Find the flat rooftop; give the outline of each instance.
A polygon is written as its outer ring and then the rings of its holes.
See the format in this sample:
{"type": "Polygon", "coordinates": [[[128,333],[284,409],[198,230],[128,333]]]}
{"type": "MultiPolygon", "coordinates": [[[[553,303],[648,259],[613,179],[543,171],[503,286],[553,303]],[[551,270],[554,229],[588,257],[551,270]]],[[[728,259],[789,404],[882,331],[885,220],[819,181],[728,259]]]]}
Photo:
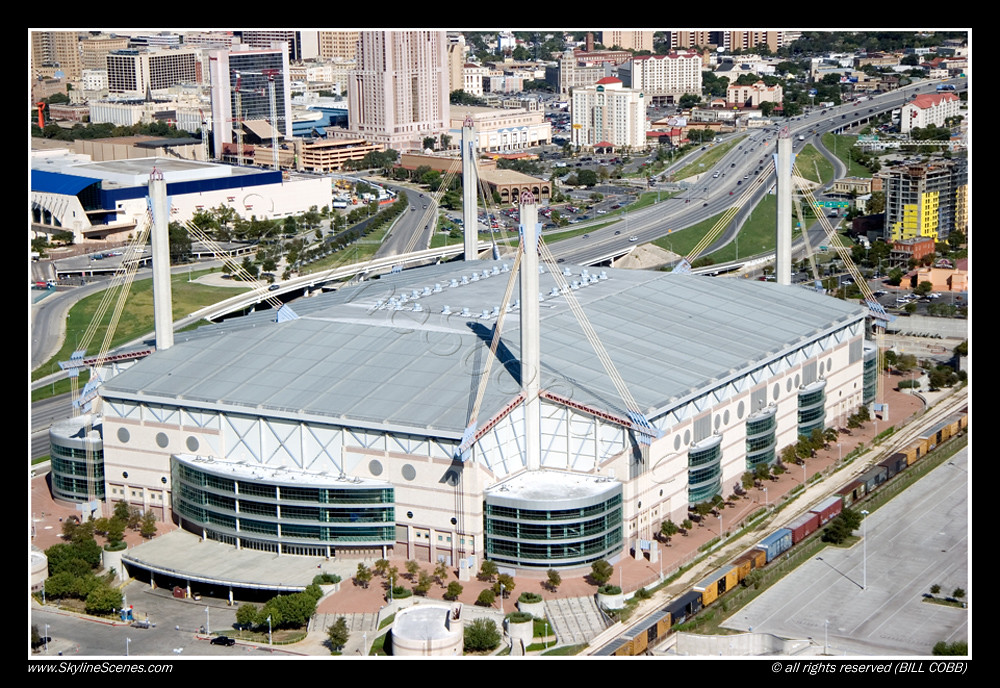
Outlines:
{"type": "MultiPolygon", "coordinates": [[[[103,396],[263,415],[457,439],[467,426],[481,375],[485,372],[492,332],[510,276],[511,261],[454,262],[405,271],[290,304],[300,318],[276,324],[274,311],[265,311],[175,335],[175,345],[145,359],[102,385],[103,396]]],[[[760,367],[809,341],[864,319],[865,308],[802,288],[754,281],[641,271],[591,268],[559,264],[559,279],[548,266],[540,276],[542,389],[610,413],[623,414],[626,407],[567,300],[571,291],[635,401],[648,418],[655,418],[690,397],[760,367]]],[[[520,391],[518,287],[516,283],[479,417],[485,420],[504,408],[520,391]]]]}

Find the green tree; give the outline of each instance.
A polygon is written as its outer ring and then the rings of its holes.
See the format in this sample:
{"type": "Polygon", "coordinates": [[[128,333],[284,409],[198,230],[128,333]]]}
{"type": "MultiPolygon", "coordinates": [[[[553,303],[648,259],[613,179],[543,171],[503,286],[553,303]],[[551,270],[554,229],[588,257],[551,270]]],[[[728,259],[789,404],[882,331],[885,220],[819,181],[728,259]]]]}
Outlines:
{"type": "Polygon", "coordinates": [[[478,576],[480,580],[491,581],[498,573],[498,568],[495,562],[488,560],[483,560],[478,576]]]}
{"type": "Polygon", "coordinates": [[[479,618],[466,626],[464,632],[464,648],[466,652],[483,652],[495,649],[501,641],[501,636],[495,622],[491,619],[479,618]]]}
{"type": "Polygon", "coordinates": [[[933,584],[930,588],[930,592],[935,595],[939,593],[942,587],[938,584],[933,584]]]}
{"type": "Polygon", "coordinates": [[[458,581],[452,581],[448,584],[446,592],[443,595],[445,599],[453,601],[458,599],[462,593],[464,588],[458,581]]]}
{"type": "Polygon", "coordinates": [[[963,598],[965,595],[965,590],[960,587],[956,587],[952,593],[952,597],[959,599],[963,598]]]}
{"type": "Polygon", "coordinates": [[[547,572],[547,582],[550,589],[554,592],[557,590],[562,581],[561,576],[557,570],[553,569],[549,569],[547,572]]]}
{"type": "Polygon", "coordinates": [[[444,561],[440,561],[436,566],[434,570],[434,576],[437,581],[439,585],[444,585],[444,581],[448,575],[448,567],[444,561]]]}
{"type": "Polygon", "coordinates": [[[414,593],[423,596],[425,596],[430,589],[433,583],[433,577],[425,571],[420,569],[416,584],[413,589],[414,593]]]}
{"type": "Polygon", "coordinates": [[[241,628],[247,628],[253,626],[256,621],[258,613],[258,608],[253,603],[244,603],[239,606],[236,613],[236,623],[241,628]]]}
{"type": "Polygon", "coordinates": [[[412,580],[416,575],[420,569],[420,566],[418,562],[414,560],[407,560],[405,563],[405,568],[407,572],[407,576],[412,580]]]}
{"type": "Polygon", "coordinates": [[[102,585],[91,591],[86,597],[85,609],[88,614],[101,615],[111,614],[116,610],[121,609],[123,605],[123,600],[122,593],[117,589],[102,585]]]}
{"type": "Polygon", "coordinates": [[[515,587],[515,582],[512,576],[508,574],[499,574],[496,581],[492,587],[492,589],[495,595],[501,595],[505,599],[509,597],[515,587]]]}
{"type": "Polygon", "coordinates": [[[386,576],[390,566],[390,562],[385,559],[376,560],[373,566],[375,572],[382,577],[386,576]]]}
{"type": "Polygon", "coordinates": [[[157,522],[155,514],[152,510],[148,510],[143,514],[139,529],[141,537],[148,539],[156,535],[157,529],[157,522]]]}
{"type": "Polygon", "coordinates": [[[495,600],[495,595],[491,589],[483,589],[478,596],[475,604],[481,606],[485,606],[487,607],[492,606],[495,600]]]}
{"type": "Polygon", "coordinates": [[[591,567],[591,578],[599,585],[605,584],[612,576],[614,568],[610,563],[603,559],[593,563],[591,567]]]}
{"type": "Polygon", "coordinates": [[[363,562],[359,562],[357,566],[357,570],[354,577],[356,584],[357,584],[364,589],[367,589],[371,580],[372,580],[373,574],[372,570],[366,566],[363,562]]]}
{"type": "Polygon", "coordinates": [[[336,622],[329,627],[327,635],[332,649],[335,651],[341,650],[346,644],[350,635],[345,617],[341,616],[337,618],[336,622]]]}
{"type": "Polygon", "coordinates": [[[940,641],[933,646],[932,654],[936,656],[960,656],[969,655],[967,642],[963,641],[957,641],[953,643],[948,643],[945,641],[940,641]]]}
{"type": "Polygon", "coordinates": [[[598,178],[597,174],[594,170],[586,169],[582,169],[577,172],[578,184],[584,186],[591,187],[597,184],[598,178]]]}
{"type": "Polygon", "coordinates": [[[661,533],[665,538],[669,544],[670,538],[679,532],[679,528],[673,521],[669,519],[661,523],[661,533]]]}

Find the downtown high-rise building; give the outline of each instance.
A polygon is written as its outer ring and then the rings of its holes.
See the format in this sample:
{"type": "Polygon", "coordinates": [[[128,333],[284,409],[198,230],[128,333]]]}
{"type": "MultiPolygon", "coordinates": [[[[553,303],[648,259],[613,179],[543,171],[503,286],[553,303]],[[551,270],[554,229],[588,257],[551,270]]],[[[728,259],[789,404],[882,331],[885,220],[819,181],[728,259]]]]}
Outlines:
{"type": "Polygon", "coordinates": [[[275,43],[269,48],[254,48],[243,45],[235,45],[232,50],[211,51],[209,55],[209,70],[211,75],[212,131],[214,149],[218,157],[224,146],[237,142],[236,129],[251,121],[267,121],[276,129],[281,137],[292,138],[292,128],[288,49],[285,43],[275,43]],[[272,80],[274,89],[275,115],[273,123],[270,102],[272,80]]]}
{"type": "Polygon", "coordinates": [[[425,137],[436,137],[449,129],[449,82],[446,31],[360,31],[357,46],[357,67],[351,74],[348,84],[348,107],[349,131],[374,143],[398,150],[420,148],[425,137]]]}

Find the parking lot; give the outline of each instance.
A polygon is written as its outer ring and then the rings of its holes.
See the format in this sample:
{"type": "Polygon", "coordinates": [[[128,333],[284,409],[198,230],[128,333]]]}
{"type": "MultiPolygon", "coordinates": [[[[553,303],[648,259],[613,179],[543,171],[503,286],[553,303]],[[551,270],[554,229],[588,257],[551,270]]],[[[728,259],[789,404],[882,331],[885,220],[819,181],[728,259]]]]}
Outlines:
{"type": "Polygon", "coordinates": [[[930,656],[934,643],[970,640],[969,609],[932,603],[923,597],[935,583],[941,586],[940,598],[961,586],[966,592],[965,600],[972,604],[969,559],[969,493],[968,450],[964,450],[873,513],[857,534],[865,537],[848,549],[826,547],[818,557],[791,573],[723,625],[734,630],[770,633],[785,638],[811,638],[813,645],[831,655],[858,657],[889,656],[930,656]]]}

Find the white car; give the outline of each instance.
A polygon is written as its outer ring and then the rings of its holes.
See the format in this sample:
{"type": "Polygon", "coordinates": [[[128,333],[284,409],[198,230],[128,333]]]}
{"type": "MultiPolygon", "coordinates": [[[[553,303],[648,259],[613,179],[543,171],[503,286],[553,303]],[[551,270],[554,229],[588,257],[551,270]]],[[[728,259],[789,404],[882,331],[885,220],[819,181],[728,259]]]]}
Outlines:
{"type": "Polygon", "coordinates": [[[632,236],[630,236],[629,239],[630,242],[634,242],[638,241],[638,237],[634,235],[632,236]]]}

